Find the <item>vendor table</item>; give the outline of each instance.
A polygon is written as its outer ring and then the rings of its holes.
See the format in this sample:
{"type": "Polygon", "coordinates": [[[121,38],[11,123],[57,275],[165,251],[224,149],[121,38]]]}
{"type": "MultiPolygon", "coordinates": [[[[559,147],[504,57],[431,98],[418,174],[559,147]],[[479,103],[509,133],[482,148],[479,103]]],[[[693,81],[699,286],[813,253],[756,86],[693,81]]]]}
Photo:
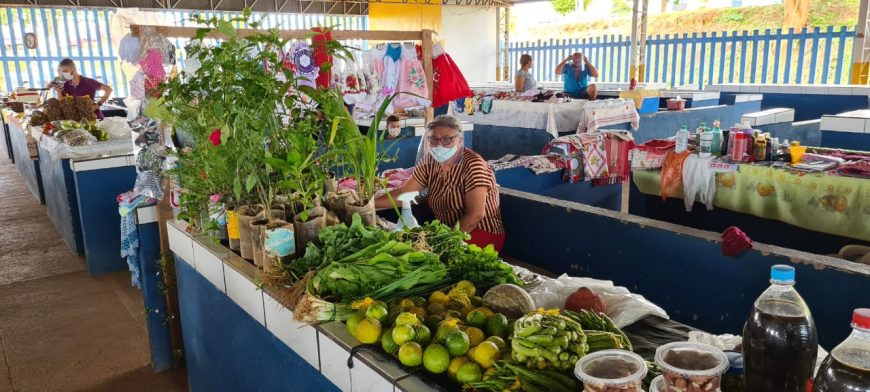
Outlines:
{"type": "MultiPolygon", "coordinates": [[[[738,172],[717,174],[714,207],[753,215],[758,217],[780,221],[809,230],[866,241],[870,241],[870,190],[870,180],[821,174],[797,174],[781,169],[755,165],[740,165],[738,172]]],[[[645,194],[656,195],[660,193],[660,171],[636,171],[631,174],[639,191],[645,194]]],[[[673,197],[683,198],[681,193],[673,197]]],[[[695,208],[704,208],[699,204],[695,208]]]]}
{"type": "Polygon", "coordinates": [[[120,217],[118,211],[117,195],[129,190],[134,186],[136,178],[134,155],[125,155],[105,158],[75,160],[71,162],[71,168],[74,175],[75,187],[82,230],[82,236],[89,274],[93,276],[128,269],[126,262],[120,255],[120,217]]]}
{"type": "Polygon", "coordinates": [[[45,191],[45,200],[48,216],[58,230],[73,254],[80,255],[84,254],[84,248],[74,175],[72,168],[72,163],[70,159],[51,159],[49,151],[39,145],[39,165],[43,180],[43,184],[45,191]]]}
{"type": "Polygon", "coordinates": [[[36,139],[31,136],[23,126],[21,120],[10,111],[4,111],[8,122],[10,139],[12,146],[12,150],[15,157],[15,165],[20,173],[28,188],[41,204],[45,204],[45,199],[41,171],[39,164],[39,158],[36,145],[37,143],[36,139]]]}
{"type": "MultiPolygon", "coordinates": [[[[184,223],[171,221],[167,225],[170,246],[175,254],[184,341],[190,390],[197,391],[284,390],[290,385],[298,391],[424,391],[445,390],[438,378],[414,371],[410,372],[376,349],[364,348],[351,355],[351,350],[360,346],[359,342],[348,333],[345,324],[338,322],[329,322],[315,326],[299,323],[292,319],[293,311],[281,303],[282,292],[255,285],[257,271],[255,267],[221,246],[204,237],[193,236],[186,232],[184,223]]],[[[648,316],[624,328],[640,354],[651,360],[656,347],[668,342],[686,340],[689,327],[657,316],[648,316]]]]}
{"type": "Polygon", "coordinates": [[[4,110],[0,115],[0,122],[2,122],[2,132],[0,132],[0,138],[2,138],[2,141],[0,141],[0,149],[3,149],[5,152],[5,156],[9,159],[14,163],[14,158],[12,146],[12,142],[10,138],[9,128],[7,118],[4,110]]]}

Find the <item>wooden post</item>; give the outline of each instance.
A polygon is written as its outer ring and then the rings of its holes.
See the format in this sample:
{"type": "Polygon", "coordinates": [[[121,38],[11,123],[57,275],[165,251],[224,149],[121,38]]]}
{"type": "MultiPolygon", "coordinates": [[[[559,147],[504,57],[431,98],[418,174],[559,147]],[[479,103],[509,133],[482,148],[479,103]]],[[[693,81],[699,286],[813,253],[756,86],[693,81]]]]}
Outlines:
{"type": "MultiPolygon", "coordinates": [[[[433,36],[434,32],[431,30],[422,30],[422,57],[425,76],[429,91],[428,98],[431,102],[434,97],[434,84],[432,56],[433,54],[433,36]]],[[[426,108],[425,115],[425,124],[428,125],[434,118],[434,109],[431,104],[426,108]]]]}

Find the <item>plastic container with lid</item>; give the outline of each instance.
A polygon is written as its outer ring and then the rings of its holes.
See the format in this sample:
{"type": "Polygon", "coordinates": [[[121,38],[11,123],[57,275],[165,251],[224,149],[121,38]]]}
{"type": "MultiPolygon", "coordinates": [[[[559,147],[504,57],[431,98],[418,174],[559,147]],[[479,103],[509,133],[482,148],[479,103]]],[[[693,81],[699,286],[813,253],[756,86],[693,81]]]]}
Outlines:
{"type": "Polygon", "coordinates": [[[848,338],[833,349],[829,355],[823,362],[816,376],[813,386],[813,392],[843,392],[870,391],[870,308],[860,308],[854,310],[852,320],[853,331],[848,338]]]}
{"type": "Polygon", "coordinates": [[[603,350],[592,353],[581,358],[575,366],[575,376],[584,383],[584,392],[642,392],[642,381],[647,372],[646,363],[642,357],[629,351],[621,350],[603,350]]]}
{"type": "Polygon", "coordinates": [[[706,344],[686,342],[675,342],[661,346],[656,350],[655,361],[661,370],[664,377],[666,390],[670,392],[709,391],[720,391],[721,375],[730,368],[727,356],[720,349],[706,344]]]}
{"type": "Polygon", "coordinates": [[[649,392],[667,392],[667,388],[665,385],[664,375],[659,375],[652,380],[649,386],[649,392]]]}

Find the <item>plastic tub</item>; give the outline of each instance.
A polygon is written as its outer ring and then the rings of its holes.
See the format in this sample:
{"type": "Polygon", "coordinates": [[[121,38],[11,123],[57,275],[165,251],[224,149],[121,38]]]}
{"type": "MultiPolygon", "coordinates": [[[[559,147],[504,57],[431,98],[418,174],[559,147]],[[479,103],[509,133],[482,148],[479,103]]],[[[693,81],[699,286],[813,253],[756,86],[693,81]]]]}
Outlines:
{"type": "Polygon", "coordinates": [[[665,386],[664,376],[660,375],[659,375],[652,380],[649,387],[649,391],[647,392],[668,392],[665,386]]]}
{"type": "Polygon", "coordinates": [[[621,350],[603,350],[582,357],[575,366],[575,376],[583,382],[585,392],[642,392],[642,381],[647,372],[646,364],[642,357],[629,351],[621,350]]]}
{"type": "Polygon", "coordinates": [[[721,350],[706,344],[683,342],[676,342],[661,346],[656,350],[655,361],[661,370],[668,392],[720,391],[721,375],[730,368],[727,356],[721,350]]]}

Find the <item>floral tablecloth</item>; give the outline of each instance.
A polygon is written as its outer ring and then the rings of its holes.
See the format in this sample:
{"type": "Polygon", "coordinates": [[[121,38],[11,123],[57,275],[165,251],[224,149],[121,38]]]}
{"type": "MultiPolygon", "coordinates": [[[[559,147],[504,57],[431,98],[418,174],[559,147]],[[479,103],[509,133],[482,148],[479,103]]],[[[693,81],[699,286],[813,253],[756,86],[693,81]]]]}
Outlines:
{"type": "MultiPolygon", "coordinates": [[[[793,173],[789,171],[764,166],[740,165],[737,173],[717,173],[714,208],[721,208],[787,223],[806,229],[870,242],[870,180],[817,173],[813,174],[793,173]]],[[[659,196],[661,171],[634,171],[632,175],[635,184],[642,193],[659,196]]],[[[681,191],[672,197],[683,198],[681,191]]]]}

